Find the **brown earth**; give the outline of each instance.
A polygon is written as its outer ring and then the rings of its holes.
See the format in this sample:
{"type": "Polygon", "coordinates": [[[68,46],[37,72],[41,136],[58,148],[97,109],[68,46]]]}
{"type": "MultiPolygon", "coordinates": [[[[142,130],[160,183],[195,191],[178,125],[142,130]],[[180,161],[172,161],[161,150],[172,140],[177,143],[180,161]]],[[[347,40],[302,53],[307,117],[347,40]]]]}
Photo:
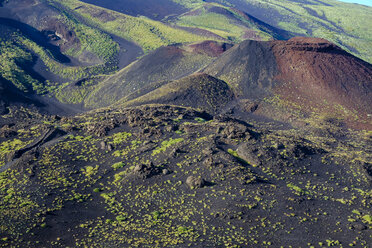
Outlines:
{"type": "Polygon", "coordinates": [[[372,104],[372,65],[361,60],[348,53],[329,41],[323,39],[298,37],[285,41],[276,41],[272,42],[272,50],[277,61],[279,74],[275,78],[280,82],[274,90],[274,92],[279,94],[286,99],[308,111],[318,111],[332,113],[336,115],[342,115],[347,119],[349,123],[357,121],[359,127],[371,127],[368,118],[372,104]]]}
{"type": "Polygon", "coordinates": [[[203,41],[203,42],[195,44],[193,44],[189,46],[193,51],[194,52],[200,54],[205,54],[211,57],[217,57],[229,49],[233,46],[232,44],[216,42],[217,41],[203,41]]]}

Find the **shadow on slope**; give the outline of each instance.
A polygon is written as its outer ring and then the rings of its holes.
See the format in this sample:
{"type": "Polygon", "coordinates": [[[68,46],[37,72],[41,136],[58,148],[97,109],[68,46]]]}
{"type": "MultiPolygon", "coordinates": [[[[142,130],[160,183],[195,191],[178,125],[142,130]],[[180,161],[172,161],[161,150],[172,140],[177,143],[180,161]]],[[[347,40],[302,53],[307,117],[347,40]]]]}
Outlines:
{"type": "MultiPolygon", "coordinates": [[[[15,29],[19,31],[28,38],[30,39],[42,47],[50,52],[54,59],[61,63],[70,63],[70,59],[66,56],[62,54],[59,47],[48,42],[48,38],[46,37],[39,31],[33,27],[29,25],[12,19],[6,18],[1,18],[0,16],[0,24],[3,25],[7,26],[13,29],[15,29]]],[[[0,35],[0,39],[2,37],[1,33],[0,35]]]]}
{"type": "MultiPolygon", "coordinates": [[[[214,7],[209,10],[213,13],[216,13],[224,15],[230,18],[236,24],[244,25],[250,28],[256,28],[261,31],[271,35],[274,39],[279,40],[283,40],[288,39],[294,36],[291,32],[272,26],[265,22],[245,12],[238,8],[233,8],[227,9],[219,7],[214,7]]],[[[245,39],[251,38],[255,38],[248,36],[251,34],[247,33],[246,32],[245,39]]]]}
{"type": "Polygon", "coordinates": [[[163,85],[158,88],[151,91],[130,101],[126,99],[122,100],[124,106],[138,106],[146,104],[167,104],[202,109],[211,113],[215,113],[219,112],[230,102],[235,98],[232,91],[226,83],[209,75],[202,73],[198,73],[175,81],[173,81],[163,85]]]}
{"type": "Polygon", "coordinates": [[[99,6],[104,8],[109,9],[129,15],[135,16],[139,16],[141,15],[146,16],[152,19],[160,20],[169,15],[176,14],[180,14],[186,11],[184,7],[170,0],[107,0],[103,1],[93,0],[83,0],[83,2],[99,6]]]}
{"type": "Polygon", "coordinates": [[[32,105],[40,107],[44,106],[44,105],[37,101],[25,95],[19,90],[11,83],[1,77],[0,78],[0,97],[1,95],[0,102],[0,115],[6,114],[9,112],[8,107],[16,105],[19,106],[30,106],[32,105]]]}

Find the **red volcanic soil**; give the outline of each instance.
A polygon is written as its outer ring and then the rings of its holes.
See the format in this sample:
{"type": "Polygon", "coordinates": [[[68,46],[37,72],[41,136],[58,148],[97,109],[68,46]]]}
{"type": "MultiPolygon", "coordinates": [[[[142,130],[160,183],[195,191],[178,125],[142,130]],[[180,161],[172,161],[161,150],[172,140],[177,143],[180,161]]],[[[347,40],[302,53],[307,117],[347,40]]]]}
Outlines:
{"type": "Polygon", "coordinates": [[[214,41],[203,41],[203,42],[195,44],[193,44],[189,46],[192,50],[194,52],[200,54],[205,54],[211,57],[217,57],[219,56],[227,50],[231,48],[232,46],[231,44],[225,43],[221,43],[214,41]]]}
{"type": "Polygon", "coordinates": [[[288,100],[306,108],[309,111],[314,111],[331,112],[336,115],[340,114],[347,118],[349,123],[355,124],[355,116],[359,118],[357,127],[368,128],[372,127],[368,116],[371,112],[372,100],[372,65],[365,62],[349,54],[334,44],[324,39],[297,37],[286,41],[274,41],[272,49],[276,58],[279,73],[275,78],[281,83],[273,90],[288,100]],[[369,122],[369,124],[362,125],[363,121],[369,122]]]}

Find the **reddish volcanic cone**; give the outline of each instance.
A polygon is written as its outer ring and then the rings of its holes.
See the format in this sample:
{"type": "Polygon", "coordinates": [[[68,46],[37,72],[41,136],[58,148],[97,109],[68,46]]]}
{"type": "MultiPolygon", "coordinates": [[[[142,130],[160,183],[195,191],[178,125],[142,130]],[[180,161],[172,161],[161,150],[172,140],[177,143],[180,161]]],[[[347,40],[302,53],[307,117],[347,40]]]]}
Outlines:
{"type": "Polygon", "coordinates": [[[340,117],[353,126],[359,128],[372,128],[370,116],[372,103],[372,65],[348,53],[329,41],[323,39],[313,38],[296,37],[286,41],[274,41],[264,42],[249,40],[243,42],[235,46],[224,53],[203,71],[227,82],[233,89],[236,95],[242,99],[262,100],[266,97],[278,96],[289,104],[309,113],[316,113],[331,117],[340,117]]]}
{"type": "Polygon", "coordinates": [[[354,119],[359,119],[358,122],[368,121],[368,115],[371,114],[372,98],[372,65],[365,62],[349,54],[337,46],[324,39],[296,37],[287,41],[274,41],[272,49],[275,57],[277,61],[278,75],[274,78],[280,83],[275,87],[274,92],[304,108],[305,110],[312,111],[332,112],[337,115],[341,115],[350,121],[354,119]]]}

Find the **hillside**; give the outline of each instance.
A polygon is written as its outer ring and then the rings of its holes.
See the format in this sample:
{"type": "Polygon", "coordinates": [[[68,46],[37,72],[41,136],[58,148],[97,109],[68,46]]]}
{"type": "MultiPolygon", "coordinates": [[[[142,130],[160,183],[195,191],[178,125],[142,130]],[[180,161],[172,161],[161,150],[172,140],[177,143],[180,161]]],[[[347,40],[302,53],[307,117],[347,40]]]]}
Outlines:
{"type": "Polygon", "coordinates": [[[111,0],[107,1],[88,0],[84,0],[84,2],[102,7],[108,9],[113,10],[125,14],[133,16],[145,16],[152,19],[160,20],[170,15],[178,15],[183,13],[188,10],[183,6],[173,1],[169,0],[131,0],[121,1],[111,0]]]}
{"type": "Polygon", "coordinates": [[[156,105],[125,109],[105,109],[72,117],[41,116],[32,112],[16,111],[5,119],[1,118],[0,189],[0,217],[2,226],[0,247],[35,247],[103,246],[124,247],[138,246],[149,247],[159,245],[169,247],[229,247],[234,246],[249,247],[257,245],[278,247],[283,246],[302,246],[322,244],[349,245],[367,247],[371,240],[370,185],[371,181],[370,134],[361,132],[351,132],[328,121],[300,129],[275,130],[273,125],[247,123],[227,115],[215,116],[189,108],[156,105]]]}
{"type": "Polygon", "coordinates": [[[369,247],[372,242],[372,42],[371,21],[372,8],[332,0],[106,0],[0,0],[0,247],[22,248],[111,247],[223,248],[280,247],[369,247]]]}
{"type": "Polygon", "coordinates": [[[290,37],[293,35],[285,31],[275,28],[239,10],[228,7],[222,5],[209,3],[195,8],[190,11],[169,20],[180,26],[207,30],[229,40],[237,42],[247,39],[261,40],[278,39],[285,39],[290,37]]]}
{"type": "Polygon", "coordinates": [[[319,39],[310,39],[294,38],[285,43],[278,43],[274,45],[273,50],[277,60],[279,71],[277,80],[283,83],[275,88],[275,92],[287,100],[304,108],[307,108],[307,111],[332,113],[336,116],[349,118],[350,122],[361,122],[365,121],[370,125],[370,117],[372,102],[372,65],[365,62],[347,53],[333,44],[325,40],[319,39]],[[295,69],[290,69],[290,64],[297,65],[295,69]]]}
{"type": "Polygon", "coordinates": [[[83,89],[77,89],[74,83],[99,76],[121,70],[139,58],[144,53],[148,53],[162,46],[211,40],[233,43],[238,43],[245,39],[261,40],[288,39],[297,35],[306,36],[315,36],[327,39],[356,56],[370,62],[370,46],[369,41],[371,36],[369,25],[366,21],[371,14],[371,8],[329,0],[319,1],[304,0],[295,2],[286,0],[276,1],[266,0],[259,3],[253,0],[215,1],[206,2],[197,0],[193,1],[127,1],[111,2],[87,1],[83,2],[75,0],[62,1],[28,0],[15,0],[4,3],[0,9],[1,25],[8,30],[2,34],[7,41],[12,40],[20,49],[19,55],[23,60],[30,61],[29,56],[33,56],[33,72],[22,70],[24,80],[20,80],[15,74],[6,78],[23,91],[34,92],[39,95],[47,95],[57,97],[60,101],[74,104],[83,102],[87,95],[85,91],[100,90],[91,84],[83,89]],[[70,89],[74,97],[69,99],[66,95],[70,89]],[[340,15],[348,19],[339,19],[340,15]],[[12,38],[8,37],[12,32],[12,38]]]}
{"type": "Polygon", "coordinates": [[[0,103],[0,115],[3,115],[9,113],[9,111],[8,107],[12,107],[16,105],[21,106],[26,106],[30,107],[33,105],[41,106],[41,103],[26,96],[8,81],[1,77],[0,78],[0,96],[1,94],[0,103]]]}
{"type": "MultiPolygon", "coordinates": [[[[1,26],[7,30],[2,35],[4,40],[14,42],[20,50],[19,55],[22,60],[30,60],[29,56],[33,56],[33,63],[31,67],[39,74],[44,76],[38,78],[26,71],[22,72],[26,78],[30,78],[27,83],[33,85],[29,90],[34,91],[38,94],[48,94],[54,97],[68,81],[76,81],[98,75],[105,74],[124,68],[143,54],[142,50],[149,52],[164,45],[176,43],[200,41],[206,40],[201,35],[193,34],[187,31],[171,27],[160,22],[140,17],[135,17],[104,9],[77,1],[62,1],[16,0],[4,3],[0,10],[1,26]],[[106,25],[107,21],[115,19],[110,25],[106,25]],[[127,28],[118,31],[118,26],[127,28]],[[158,32],[153,32],[155,28],[158,32]]],[[[20,83],[17,79],[10,79],[16,85],[20,83]]]]}
{"type": "Polygon", "coordinates": [[[229,50],[214,62],[204,69],[203,71],[228,83],[240,98],[269,101],[272,99],[293,109],[297,109],[307,113],[328,114],[332,116],[348,120],[352,123],[370,126],[371,122],[370,116],[372,77],[372,65],[365,62],[349,54],[333,44],[323,39],[305,38],[298,37],[285,41],[260,42],[254,41],[246,41],[229,50]]]}
{"type": "MultiPolygon", "coordinates": [[[[261,114],[265,116],[284,121],[286,113],[272,115],[272,108],[284,106],[290,111],[299,111],[304,114],[319,115],[326,115],[339,118],[347,123],[352,127],[363,128],[370,128],[371,124],[370,114],[371,98],[372,66],[324,39],[298,37],[285,41],[259,41],[247,40],[229,49],[226,44],[212,41],[192,44],[187,46],[170,46],[161,48],[145,56],[121,71],[97,83],[92,93],[87,93],[84,103],[88,107],[109,106],[119,101],[126,106],[138,105],[148,103],[162,103],[201,108],[213,112],[224,111],[221,104],[216,102],[216,106],[205,106],[205,99],[195,92],[195,84],[190,82],[188,76],[198,71],[202,71],[225,82],[227,87],[238,99],[256,102],[270,107],[267,109],[263,108],[261,114]],[[170,81],[181,78],[186,79],[182,83],[170,81]],[[197,101],[198,96],[203,100],[197,101]]],[[[235,105],[235,97],[224,103],[235,105]]],[[[203,79],[199,78],[201,84],[203,79]]]]}
{"type": "Polygon", "coordinates": [[[231,0],[230,3],[237,8],[254,16],[272,26],[304,36],[317,37],[326,39],[334,43],[366,61],[372,62],[371,38],[372,32],[368,25],[370,17],[372,14],[372,8],[370,7],[342,2],[334,0],[298,0],[294,1],[286,0],[265,0],[261,1],[249,0],[231,0]]]}
{"type": "Polygon", "coordinates": [[[160,48],[150,53],[114,75],[109,77],[100,83],[93,92],[89,95],[85,101],[86,106],[93,107],[107,106],[116,102],[122,98],[152,83],[177,79],[191,74],[206,66],[216,58],[220,54],[230,47],[229,44],[213,42],[199,44],[198,43],[183,47],[181,46],[169,46],[160,48]]]}
{"type": "MultiPolygon", "coordinates": [[[[131,100],[125,98],[121,100],[123,106],[139,106],[147,104],[167,104],[202,109],[210,113],[217,113],[222,111],[225,107],[228,104],[235,99],[234,94],[227,84],[222,81],[205,74],[200,74],[198,73],[178,80],[167,83],[147,93],[140,96],[137,93],[135,99],[131,100]]],[[[128,96],[132,98],[131,95],[128,96]]]]}

